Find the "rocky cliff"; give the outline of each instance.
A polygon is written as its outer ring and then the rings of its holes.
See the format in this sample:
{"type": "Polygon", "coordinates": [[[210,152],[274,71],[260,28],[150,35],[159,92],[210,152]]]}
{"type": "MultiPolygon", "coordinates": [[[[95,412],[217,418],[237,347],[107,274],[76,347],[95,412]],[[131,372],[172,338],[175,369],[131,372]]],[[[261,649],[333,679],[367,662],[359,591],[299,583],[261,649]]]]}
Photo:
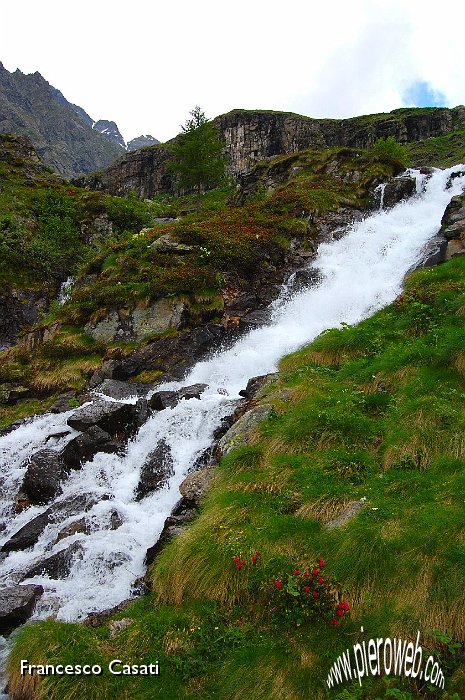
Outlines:
{"type": "Polygon", "coordinates": [[[105,168],[123,152],[123,147],[110,141],[89,124],[90,117],[80,108],[69,103],[60,92],[51,86],[38,72],[27,76],[18,70],[11,74],[0,62],[0,132],[21,134],[29,137],[44,161],[58,172],[66,177],[105,168]]]}
{"type": "MultiPolygon", "coordinates": [[[[328,119],[315,119],[291,113],[260,111],[234,110],[213,120],[228,153],[230,174],[236,179],[250,171],[257,162],[277,155],[292,153],[308,148],[337,146],[362,147],[371,147],[378,138],[392,136],[401,143],[411,143],[450,133],[465,127],[465,107],[460,106],[453,109],[443,108],[399,109],[389,113],[357,117],[342,120],[328,119]]],[[[104,173],[79,181],[82,185],[120,195],[135,189],[142,198],[149,198],[158,193],[174,191],[172,179],[166,172],[165,164],[169,157],[169,151],[166,145],[136,151],[123,156],[109,167],[104,173]]]]}

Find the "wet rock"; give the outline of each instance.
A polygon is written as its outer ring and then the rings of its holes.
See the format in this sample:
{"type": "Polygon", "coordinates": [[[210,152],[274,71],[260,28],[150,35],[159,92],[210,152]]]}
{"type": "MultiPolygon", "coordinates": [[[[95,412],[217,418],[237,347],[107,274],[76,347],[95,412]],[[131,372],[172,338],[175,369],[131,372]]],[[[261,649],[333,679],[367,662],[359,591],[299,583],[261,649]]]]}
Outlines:
{"type": "Polygon", "coordinates": [[[228,431],[220,440],[218,444],[218,450],[221,455],[225,455],[235,448],[248,444],[252,435],[255,431],[261,422],[265,420],[271,412],[272,408],[271,404],[263,404],[255,407],[245,413],[228,431]]]}
{"type": "Polygon", "coordinates": [[[172,408],[177,405],[179,400],[177,391],[160,391],[154,393],[148,400],[148,404],[149,408],[158,411],[163,410],[167,408],[172,408]]]}
{"type": "Polygon", "coordinates": [[[63,450],[62,455],[63,459],[68,466],[73,469],[80,469],[83,463],[90,460],[99,452],[116,453],[120,449],[121,445],[113,441],[109,433],[103,430],[97,425],[92,425],[89,429],[70,441],[63,450]]]}
{"type": "Polygon", "coordinates": [[[139,501],[151,493],[159,489],[165,485],[174,472],[174,467],[170,449],[165,441],[161,440],[153,451],[148,456],[142,468],[138,485],[136,491],[135,501],[139,501]]]}
{"type": "Polygon", "coordinates": [[[30,584],[0,589],[0,634],[9,634],[13,629],[22,624],[31,616],[37,599],[43,594],[44,590],[42,586],[30,584]]]}
{"type": "Polygon", "coordinates": [[[46,512],[39,515],[34,518],[12,535],[10,539],[2,545],[1,551],[4,552],[23,550],[34,545],[38,540],[45,528],[51,521],[52,510],[47,510],[46,512]]]}
{"type": "Polygon", "coordinates": [[[22,486],[22,490],[34,505],[39,505],[46,504],[61,492],[61,483],[68,473],[68,468],[60,454],[47,448],[36,453],[30,458],[22,486]]]}
{"type": "Polygon", "coordinates": [[[101,393],[111,398],[118,400],[125,400],[135,396],[144,396],[152,389],[151,385],[138,382],[131,383],[110,379],[106,379],[98,386],[94,388],[94,391],[101,393]]]}
{"type": "Polygon", "coordinates": [[[266,385],[270,384],[274,381],[279,377],[279,373],[269,373],[269,374],[253,377],[249,380],[246,386],[246,389],[239,392],[239,395],[244,397],[248,399],[254,398],[266,385]]]}
{"type": "Polygon", "coordinates": [[[404,199],[413,195],[416,191],[416,182],[414,178],[406,177],[399,177],[392,180],[387,183],[384,192],[384,206],[385,208],[393,206],[404,199]]]}
{"type": "Polygon", "coordinates": [[[182,496],[197,505],[202,499],[208,490],[213,474],[213,468],[205,468],[203,469],[189,474],[179,486],[179,490],[182,496]]]}
{"type": "Polygon", "coordinates": [[[131,425],[135,410],[133,404],[123,404],[103,399],[97,399],[90,405],[84,406],[76,410],[67,422],[69,426],[80,431],[85,431],[93,426],[97,426],[114,437],[118,433],[131,433],[131,425]]]}
{"type": "Polygon", "coordinates": [[[217,347],[220,342],[226,338],[227,332],[223,325],[217,324],[209,324],[201,327],[172,336],[160,338],[133,352],[129,357],[116,361],[112,373],[113,379],[126,380],[146,370],[152,371],[156,370],[162,372],[161,381],[168,381],[174,378],[180,378],[185,375],[186,369],[191,366],[197,361],[205,357],[210,350],[217,347]]]}
{"type": "Polygon", "coordinates": [[[47,576],[52,579],[63,579],[67,576],[75,559],[82,558],[83,549],[82,544],[78,542],[74,542],[68,547],[47,558],[43,559],[32,567],[23,575],[22,580],[38,576],[47,576]]]}
{"type": "Polygon", "coordinates": [[[61,541],[61,540],[79,533],[82,534],[89,534],[90,530],[90,526],[85,517],[73,522],[61,529],[56,538],[55,543],[61,541]]]}
{"type": "Polygon", "coordinates": [[[50,440],[54,440],[52,439],[58,440],[70,434],[72,432],[68,430],[66,430],[60,432],[51,434],[47,437],[45,441],[47,442],[50,440]]]}
{"type": "Polygon", "coordinates": [[[240,328],[246,330],[251,330],[260,327],[269,323],[270,319],[270,311],[267,309],[263,310],[259,310],[253,311],[240,318],[239,325],[240,328]]]}
{"type": "Polygon", "coordinates": [[[35,545],[48,524],[69,518],[74,515],[85,512],[91,508],[100,500],[95,494],[79,494],[71,498],[57,502],[52,505],[43,513],[38,515],[27,523],[15,533],[12,536],[2,547],[1,551],[5,552],[22,550],[35,545]]]}
{"type": "Polygon", "coordinates": [[[144,398],[138,400],[135,406],[133,424],[134,432],[140,429],[150,417],[152,412],[150,408],[148,400],[144,398]]]}
{"type": "Polygon", "coordinates": [[[187,400],[195,398],[199,400],[201,395],[208,387],[208,385],[201,383],[189,386],[176,391],[161,391],[153,394],[148,401],[149,407],[155,410],[162,410],[169,407],[172,408],[178,404],[180,400],[184,399],[187,400]]]}

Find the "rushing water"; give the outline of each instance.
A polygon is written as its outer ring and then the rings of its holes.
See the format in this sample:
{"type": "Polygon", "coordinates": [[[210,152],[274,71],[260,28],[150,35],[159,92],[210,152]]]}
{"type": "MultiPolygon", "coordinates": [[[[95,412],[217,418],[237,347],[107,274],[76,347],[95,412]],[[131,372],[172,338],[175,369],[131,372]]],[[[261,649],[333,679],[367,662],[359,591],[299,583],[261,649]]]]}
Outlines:
{"type": "MultiPolygon", "coordinates": [[[[176,407],[158,412],[145,423],[122,456],[100,453],[78,471],[73,471],[63,486],[63,503],[78,494],[93,494],[97,503],[86,513],[92,527],[89,535],[77,534],[55,544],[57,532],[80,516],[75,515],[48,525],[35,546],[26,551],[12,552],[0,563],[0,584],[7,585],[17,584],[21,573],[40,559],[79,541],[84,545],[84,557],[76,560],[67,579],[57,581],[41,576],[30,580],[43,585],[45,592],[36,609],[35,618],[43,618],[54,613],[61,620],[80,620],[90,612],[113,606],[131,595],[131,585],[143,572],[145,550],[156,541],[165,519],[179,498],[179,485],[196,458],[211,444],[213,433],[250,377],[274,371],[281,357],[310,341],[327,328],[356,323],[390,302],[399,294],[404,276],[420,259],[425,245],[438,231],[442,214],[451,197],[465,187],[465,174],[449,180],[452,173],[465,173],[465,166],[457,166],[445,171],[436,171],[428,179],[417,172],[417,195],[387,211],[379,211],[349,229],[343,238],[321,245],[316,260],[311,264],[321,272],[321,282],[290,296],[286,293],[274,304],[270,324],[247,334],[232,347],[195,366],[183,382],[163,385],[166,390],[203,381],[209,385],[201,399],[182,400],[176,407]],[[161,437],[170,445],[175,465],[175,473],[166,487],[138,502],[133,501],[141,466],[161,437]],[[123,523],[117,530],[110,530],[111,513],[118,511],[123,523]],[[111,499],[98,500],[109,494],[111,499]]],[[[6,525],[0,544],[47,507],[32,507],[12,517],[14,501],[25,472],[24,460],[32,453],[44,447],[60,450],[76,433],[46,441],[50,435],[67,429],[67,420],[73,411],[39,417],[0,439],[0,506],[6,525]]]]}

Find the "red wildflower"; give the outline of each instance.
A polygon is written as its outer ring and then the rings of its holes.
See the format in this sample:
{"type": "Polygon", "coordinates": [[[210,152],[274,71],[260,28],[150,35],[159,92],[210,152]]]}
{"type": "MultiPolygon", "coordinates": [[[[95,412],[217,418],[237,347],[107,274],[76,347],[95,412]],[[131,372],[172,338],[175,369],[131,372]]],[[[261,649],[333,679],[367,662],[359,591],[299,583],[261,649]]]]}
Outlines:
{"type": "Polygon", "coordinates": [[[316,576],[319,574],[319,570],[315,568],[315,569],[312,570],[312,574],[316,576]]]}
{"type": "Polygon", "coordinates": [[[340,622],[336,619],[333,619],[332,621],[332,625],[338,625],[339,623],[340,622]]]}
{"type": "Polygon", "coordinates": [[[238,556],[234,556],[233,559],[233,560],[235,563],[239,563],[240,560],[238,556]]]}
{"type": "Polygon", "coordinates": [[[320,558],[319,561],[319,567],[322,568],[326,565],[326,563],[324,559],[320,558]]]}
{"type": "Polygon", "coordinates": [[[318,595],[318,591],[313,591],[313,594],[312,594],[315,599],[317,598],[319,594],[318,595]]]}
{"type": "Polygon", "coordinates": [[[282,582],[278,580],[276,580],[275,583],[275,587],[279,589],[283,588],[282,587],[282,582]]]}
{"type": "Polygon", "coordinates": [[[349,611],[350,609],[350,607],[348,603],[344,601],[340,603],[338,607],[339,607],[345,610],[345,611],[349,611]]]}
{"type": "Polygon", "coordinates": [[[300,573],[301,572],[297,569],[295,569],[293,573],[298,576],[300,573]]]}
{"type": "Polygon", "coordinates": [[[306,570],[303,574],[304,577],[308,577],[308,573],[306,570]]]}
{"type": "Polygon", "coordinates": [[[261,552],[260,551],[256,551],[255,554],[257,556],[261,555],[261,552]]]}
{"type": "Polygon", "coordinates": [[[344,615],[344,610],[342,609],[338,609],[337,611],[337,615],[341,617],[344,615]]]}
{"type": "Polygon", "coordinates": [[[251,558],[252,563],[255,564],[257,561],[257,556],[255,555],[254,554],[251,558]]]}
{"type": "Polygon", "coordinates": [[[324,582],[324,578],[322,577],[321,576],[318,580],[318,584],[322,584],[324,582]]]}
{"type": "Polygon", "coordinates": [[[305,586],[304,588],[305,592],[309,592],[310,590],[310,586],[305,586]]]}

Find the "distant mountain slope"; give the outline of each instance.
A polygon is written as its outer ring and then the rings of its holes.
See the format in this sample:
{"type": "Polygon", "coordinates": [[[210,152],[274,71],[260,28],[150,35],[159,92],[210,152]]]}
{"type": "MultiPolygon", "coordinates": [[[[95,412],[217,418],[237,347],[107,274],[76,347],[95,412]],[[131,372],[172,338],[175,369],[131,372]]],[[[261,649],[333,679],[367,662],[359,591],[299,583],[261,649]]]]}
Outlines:
{"type": "Polygon", "coordinates": [[[92,129],[92,120],[82,108],[69,103],[60,91],[50,85],[38,72],[27,76],[18,70],[10,74],[0,62],[0,133],[14,133],[28,136],[45,162],[50,165],[65,177],[104,169],[118,157],[124,153],[124,147],[109,140],[98,131],[92,129]]]}
{"type": "Polygon", "coordinates": [[[147,134],[148,135],[142,135],[131,140],[127,144],[127,150],[130,151],[136,150],[144,147],[151,146],[155,145],[161,142],[155,138],[151,135],[147,134]]]}

